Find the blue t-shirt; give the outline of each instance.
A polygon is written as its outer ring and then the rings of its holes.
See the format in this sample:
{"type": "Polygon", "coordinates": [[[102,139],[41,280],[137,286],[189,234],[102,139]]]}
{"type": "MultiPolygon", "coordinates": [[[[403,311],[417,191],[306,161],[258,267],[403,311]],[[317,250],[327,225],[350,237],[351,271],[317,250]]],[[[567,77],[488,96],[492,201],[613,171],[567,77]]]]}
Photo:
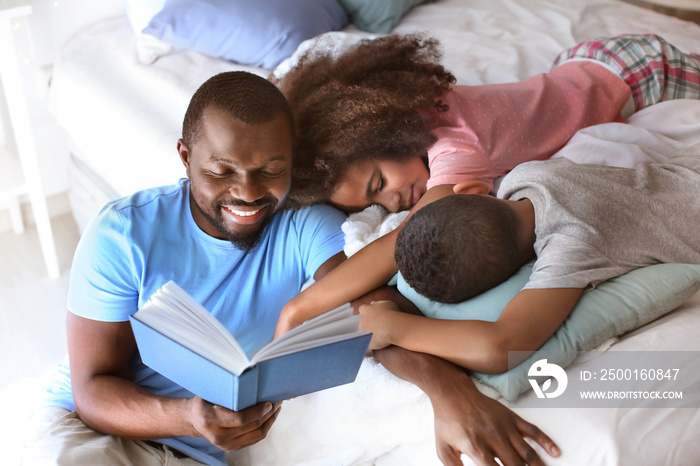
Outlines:
{"type": "MultiPolygon", "coordinates": [[[[146,190],[106,205],[86,229],[76,251],[71,273],[68,297],[68,310],[79,316],[100,321],[123,322],[147,301],[158,288],[172,280],[194,297],[229,329],[249,356],[272,339],[280,311],[322,264],[343,249],[344,240],[341,227],[346,215],[329,206],[316,206],[295,211],[281,211],[275,214],[264,230],[260,243],[249,254],[239,250],[228,241],[211,237],[199,228],[192,217],[189,201],[189,180],[183,179],[176,185],[146,190]]],[[[133,382],[153,393],[174,397],[189,397],[193,395],[146,366],[137,357],[132,363],[133,382]]],[[[180,437],[161,441],[205,463],[223,462],[223,452],[202,438],[180,437]]],[[[71,391],[68,368],[65,364],[50,391],[49,404],[75,410],[71,391]]]]}

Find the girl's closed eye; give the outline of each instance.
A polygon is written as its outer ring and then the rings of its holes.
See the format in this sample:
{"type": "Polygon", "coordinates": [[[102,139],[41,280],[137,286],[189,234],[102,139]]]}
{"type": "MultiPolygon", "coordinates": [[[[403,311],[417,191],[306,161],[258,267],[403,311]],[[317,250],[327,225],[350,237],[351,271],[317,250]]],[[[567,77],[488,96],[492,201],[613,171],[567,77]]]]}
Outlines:
{"type": "Polygon", "coordinates": [[[384,187],[385,181],[383,176],[381,175],[380,175],[376,190],[377,192],[381,192],[384,187]]]}

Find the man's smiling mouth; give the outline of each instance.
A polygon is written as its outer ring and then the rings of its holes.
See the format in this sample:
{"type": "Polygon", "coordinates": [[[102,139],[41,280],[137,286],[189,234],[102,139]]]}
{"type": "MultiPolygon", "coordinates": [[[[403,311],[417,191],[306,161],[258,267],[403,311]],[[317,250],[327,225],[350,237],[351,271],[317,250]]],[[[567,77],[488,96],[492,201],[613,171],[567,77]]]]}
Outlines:
{"type": "Polygon", "coordinates": [[[264,208],[260,208],[256,210],[250,211],[243,211],[234,209],[230,207],[225,206],[225,208],[234,214],[238,216],[246,217],[247,216],[252,216],[256,214],[262,210],[264,208]]]}

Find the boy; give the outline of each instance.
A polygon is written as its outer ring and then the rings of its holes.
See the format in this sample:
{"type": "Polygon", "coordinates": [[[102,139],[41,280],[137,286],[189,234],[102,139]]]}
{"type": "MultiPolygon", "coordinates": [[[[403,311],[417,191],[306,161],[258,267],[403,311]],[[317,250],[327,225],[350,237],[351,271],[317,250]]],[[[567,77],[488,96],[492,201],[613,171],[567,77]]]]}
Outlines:
{"type": "Polygon", "coordinates": [[[533,257],[537,258],[532,274],[524,289],[512,299],[496,322],[470,321],[444,321],[397,313],[390,302],[382,301],[360,309],[364,329],[375,334],[372,347],[377,348],[392,344],[442,357],[469,369],[496,374],[508,369],[508,351],[535,351],[550,337],[567,317],[585,289],[637,268],[658,263],[700,263],[700,236],[697,232],[697,220],[700,214],[700,144],[685,149],[664,163],[642,164],[633,169],[576,164],[564,159],[522,164],[504,178],[496,197],[489,196],[487,187],[480,182],[467,182],[456,185],[454,195],[433,203],[416,213],[406,224],[398,236],[395,256],[398,267],[407,283],[420,293],[439,301],[463,300],[497,285],[533,257]]]}

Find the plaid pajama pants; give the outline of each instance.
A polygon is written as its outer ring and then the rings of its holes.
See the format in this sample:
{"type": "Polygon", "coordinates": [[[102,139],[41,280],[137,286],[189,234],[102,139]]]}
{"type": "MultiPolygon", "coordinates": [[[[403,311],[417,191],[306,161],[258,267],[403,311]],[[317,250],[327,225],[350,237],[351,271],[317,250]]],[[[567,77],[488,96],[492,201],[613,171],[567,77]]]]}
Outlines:
{"type": "Polygon", "coordinates": [[[630,85],[636,111],[658,102],[675,99],[700,99],[700,55],[684,53],[658,36],[650,35],[623,35],[611,38],[589,40],[563,52],[556,58],[553,67],[573,59],[590,59],[604,63],[630,85]]]}

